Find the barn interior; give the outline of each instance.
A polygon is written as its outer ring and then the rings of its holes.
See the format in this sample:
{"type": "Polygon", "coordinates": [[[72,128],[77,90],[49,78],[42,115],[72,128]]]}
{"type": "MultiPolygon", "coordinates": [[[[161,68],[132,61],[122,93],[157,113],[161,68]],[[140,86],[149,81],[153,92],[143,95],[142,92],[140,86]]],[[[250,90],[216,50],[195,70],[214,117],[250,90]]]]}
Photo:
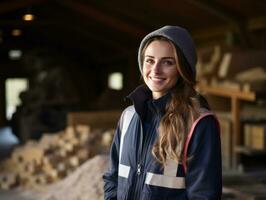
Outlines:
{"type": "Polygon", "coordinates": [[[196,45],[198,57],[197,70],[197,89],[208,101],[219,120],[221,128],[224,185],[223,192],[223,200],[266,199],[266,88],[266,2],[261,0],[202,0],[128,1],[116,0],[112,1],[94,0],[1,0],[0,5],[0,178],[0,199],[59,199],[62,194],[69,194],[69,199],[103,199],[102,179],[93,177],[90,170],[100,177],[107,166],[107,156],[117,122],[123,109],[131,103],[124,98],[139,85],[143,83],[137,61],[137,52],[141,39],[151,31],[166,25],[176,25],[184,27],[190,32],[196,45]],[[80,179],[80,174],[87,172],[87,180],[80,179]],[[68,185],[80,183],[69,192],[68,185]],[[83,191],[88,194],[80,196],[83,191]]]}

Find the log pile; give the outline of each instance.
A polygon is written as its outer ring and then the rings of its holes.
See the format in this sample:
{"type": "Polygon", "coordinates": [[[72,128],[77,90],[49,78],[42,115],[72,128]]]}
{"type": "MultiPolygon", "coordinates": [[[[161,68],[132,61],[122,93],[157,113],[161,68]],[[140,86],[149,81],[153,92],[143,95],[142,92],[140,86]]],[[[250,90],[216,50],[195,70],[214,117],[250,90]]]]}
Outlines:
{"type": "Polygon", "coordinates": [[[71,126],[56,134],[44,134],[38,142],[34,141],[29,141],[23,146],[17,147],[13,152],[11,158],[1,163],[0,184],[0,188],[5,189],[10,189],[19,186],[28,188],[32,188],[52,183],[57,181],[72,173],[75,170],[83,163],[90,158],[100,153],[105,153],[109,148],[113,136],[114,130],[112,129],[106,131],[100,130],[90,130],[90,126],[78,125],[73,127],[71,126]]]}

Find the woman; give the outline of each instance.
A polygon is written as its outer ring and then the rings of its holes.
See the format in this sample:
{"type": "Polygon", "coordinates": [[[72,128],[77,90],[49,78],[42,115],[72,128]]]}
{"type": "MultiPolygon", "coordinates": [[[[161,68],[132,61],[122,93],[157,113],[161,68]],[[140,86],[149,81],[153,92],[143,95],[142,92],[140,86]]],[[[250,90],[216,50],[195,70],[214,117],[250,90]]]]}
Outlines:
{"type": "Polygon", "coordinates": [[[103,176],[105,184],[104,193],[106,200],[196,200],[216,200],[221,198],[222,181],[221,174],[221,154],[219,128],[216,118],[209,110],[206,102],[194,89],[196,73],[196,54],[194,45],[190,35],[185,29],[177,26],[165,26],[147,35],[140,44],[138,58],[139,66],[145,85],[140,86],[127,97],[133,101],[133,106],[128,107],[122,114],[110,151],[110,168],[103,176]]]}

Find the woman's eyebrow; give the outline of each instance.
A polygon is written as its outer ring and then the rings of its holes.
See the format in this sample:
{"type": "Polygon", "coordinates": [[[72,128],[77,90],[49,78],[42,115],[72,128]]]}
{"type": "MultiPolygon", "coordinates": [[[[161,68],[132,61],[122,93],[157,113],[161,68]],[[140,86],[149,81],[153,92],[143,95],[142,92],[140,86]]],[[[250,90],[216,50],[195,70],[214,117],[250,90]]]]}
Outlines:
{"type": "MultiPolygon", "coordinates": [[[[171,59],[175,60],[175,58],[173,57],[163,57],[160,59],[171,59]]],[[[154,58],[156,57],[149,55],[145,55],[145,57],[154,58]]]]}
{"type": "Polygon", "coordinates": [[[172,57],[163,57],[160,59],[173,59],[174,60],[176,58],[172,57]]]}
{"type": "Polygon", "coordinates": [[[154,56],[149,55],[145,55],[145,57],[155,58],[154,57],[154,56]]]}

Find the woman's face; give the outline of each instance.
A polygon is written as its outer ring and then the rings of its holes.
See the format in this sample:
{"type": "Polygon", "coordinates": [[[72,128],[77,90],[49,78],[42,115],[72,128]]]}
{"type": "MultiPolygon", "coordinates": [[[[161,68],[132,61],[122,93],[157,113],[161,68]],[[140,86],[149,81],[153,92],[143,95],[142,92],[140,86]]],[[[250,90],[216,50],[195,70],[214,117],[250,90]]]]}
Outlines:
{"type": "Polygon", "coordinates": [[[177,68],[178,62],[175,58],[175,52],[174,48],[168,41],[160,40],[154,40],[149,44],[144,53],[143,68],[143,75],[144,81],[151,91],[152,91],[153,99],[157,99],[165,94],[176,84],[178,77],[178,72],[177,68]]]}

